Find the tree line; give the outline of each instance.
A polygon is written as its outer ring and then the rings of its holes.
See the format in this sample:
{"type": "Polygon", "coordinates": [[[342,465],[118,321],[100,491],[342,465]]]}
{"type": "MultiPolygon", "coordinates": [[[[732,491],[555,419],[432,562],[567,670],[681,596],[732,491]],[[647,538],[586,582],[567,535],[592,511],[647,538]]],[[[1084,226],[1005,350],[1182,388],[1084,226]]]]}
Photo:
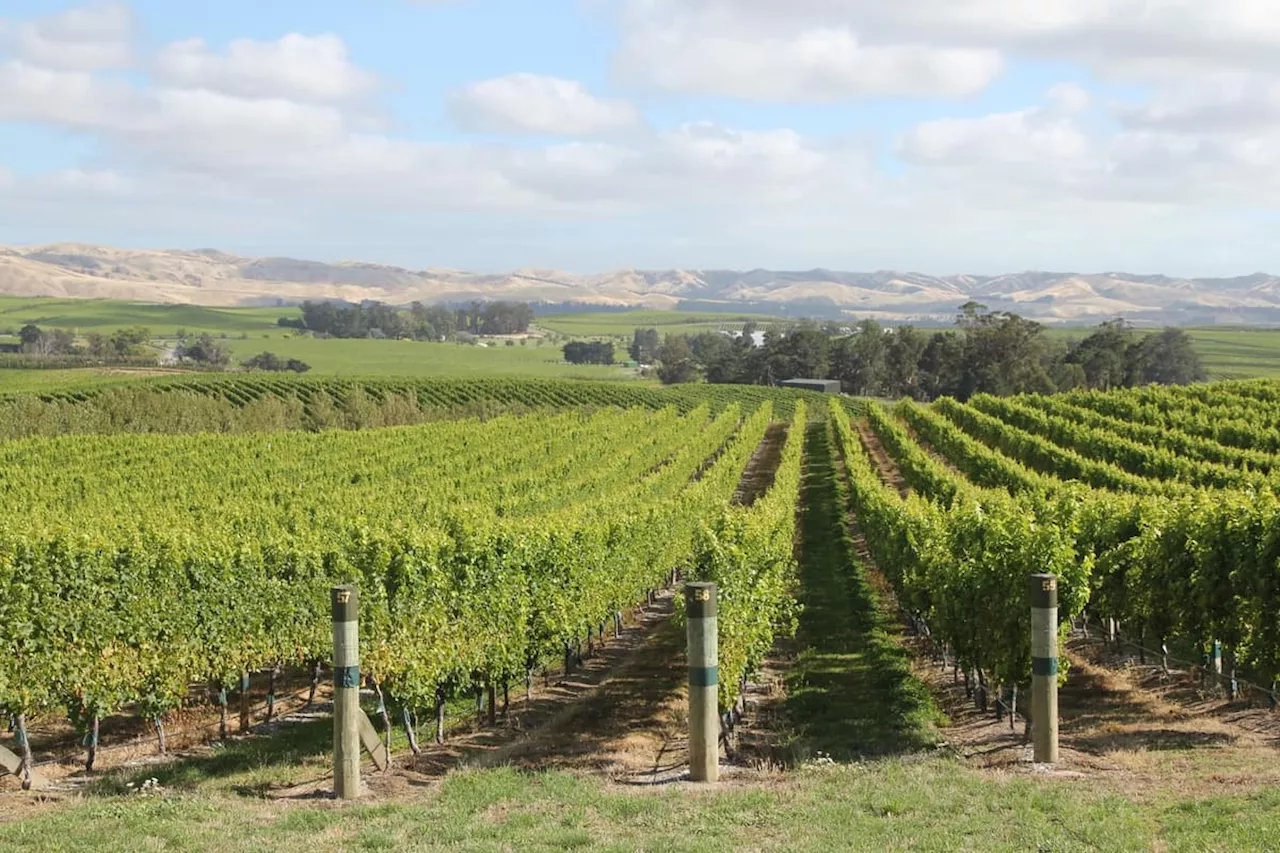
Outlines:
{"type": "Polygon", "coordinates": [[[20,353],[33,356],[76,356],[98,360],[122,360],[147,355],[146,346],[151,336],[150,330],[143,327],[122,328],[107,334],[94,332],[87,334],[82,344],[74,332],[64,329],[43,329],[34,324],[27,324],[18,331],[20,353]]]}
{"type": "Polygon", "coordinates": [[[565,360],[572,364],[589,364],[612,365],[615,361],[614,345],[609,342],[594,342],[573,341],[564,345],[563,350],[565,360]]]}
{"type": "MultiPolygon", "coordinates": [[[[962,305],[952,329],[929,331],[906,325],[886,328],[872,319],[861,320],[852,330],[805,320],[785,330],[776,326],[765,329],[763,346],[756,346],[752,336],[759,328],[751,322],[733,339],[719,332],[666,336],[653,353],[662,383],[699,382],[771,385],[786,378],[838,379],[844,392],[856,395],[931,400],[945,395],[964,400],[975,394],[1052,393],[1080,388],[1106,389],[1151,384],[1185,384],[1206,379],[1206,372],[1187,332],[1171,327],[1156,333],[1140,334],[1123,320],[1107,321],[1076,342],[1048,336],[1044,325],[1009,312],[991,311],[977,302],[962,305]]],[[[632,348],[641,355],[656,335],[656,330],[636,330],[632,348]]]]}
{"type": "Polygon", "coordinates": [[[461,334],[482,335],[501,335],[526,333],[534,318],[533,308],[527,303],[502,301],[488,302],[475,301],[464,307],[453,308],[442,305],[425,306],[420,302],[414,302],[406,309],[372,301],[352,305],[330,302],[308,302],[301,304],[302,318],[280,318],[276,323],[281,327],[310,331],[318,335],[339,338],[406,338],[435,341],[454,340],[461,334]]]}
{"type": "MultiPolygon", "coordinates": [[[[62,329],[44,329],[29,323],[19,331],[19,356],[27,359],[11,366],[41,366],[41,362],[72,367],[90,363],[159,364],[159,359],[149,347],[152,336],[150,329],[142,326],[118,329],[110,333],[89,333],[80,341],[73,331],[62,329]]],[[[231,365],[231,352],[228,346],[207,333],[193,335],[179,329],[172,357],[177,363],[207,369],[223,369],[231,365]]],[[[311,367],[298,359],[282,358],[271,352],[264,352],[241,362],[244,369],[283,372],[305,373],[311,367]]]]}

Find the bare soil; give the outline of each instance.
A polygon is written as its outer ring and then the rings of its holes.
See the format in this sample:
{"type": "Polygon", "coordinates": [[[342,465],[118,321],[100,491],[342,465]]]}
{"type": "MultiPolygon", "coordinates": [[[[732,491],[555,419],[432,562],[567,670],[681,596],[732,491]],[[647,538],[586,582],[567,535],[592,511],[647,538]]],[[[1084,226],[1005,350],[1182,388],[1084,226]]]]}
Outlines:
{"type": "MultiPolygon", "coordinates": [[[[1095,642],[1073,637],[1062,655],[1069,663],[1068,679],[1059,691],[1060,755],[1053,774],[1100,779],[1132,791],[1172,785],[1191,796],[1220,794],[1223,782],[1232,780],[1249,788],[1280,785],[1280,717],[1268,710],[1214,707],[1201,701],[1188,702],[1186,686],[1150,689],[1136,669],[1110,669],[1092,661],[1095,642]]],[[[925,640],[913,637],[909,642],[916,654],[916,674],[932,688],[951,723],[943,731],[950,747],[977,766],[1000,771],[1044,772],[1033,765],[1024,715],[997,721],[993,709],[981,712],[967,694],[962,675],[932,658],[925,640]]],[[[1019,709],[1024,709],[1028,696],[1019,696],[1019,709]]]]}
{"type": "Polygon", "coordinates": [[[589,771],[617,781],[642,781],[668,778],[671,773],[682,774],[687,757],[684,638],[672,621],[673,595],[664,591],[654,608],[645,614],[646,623],[611,653],[610,660],[601,662],[598,678],[566,685],[572,698],[538,720],[527,736],[488,752],[479,763],[488,766],[511,764],[530,769],[564,769],[589,771]]]}
{"type": "Polygon", "coordinates": [[[922,438],[911,425],[899,419],[899,422],[907,432],[914,442],[932,458],[943,466],[950,472],[960,478],[966,476],[945,455],[941,453],[930,443],[922,438]]]}
{"type": "MultiPolygon", "coordinates": [[[[218,740],[220,727],[218,706],[202,698],[208,690],[204,685],[193,685],[188,704],[164,717],[167,755],[159,754],[157,734],[152,722],[135,713],[124,713],[103,717],[99,727],[99,744],[94,767],[94,773],[124,767],[162,762],[218,740]]],[[[273,720],[266,721],[268,680],[266,675],[254,675],[248,692],[250,725],[248,733],[240,732],[240,694],[229,690],[228,710],[228,742],[275,731],[283,718],[296,717],[305,710],[310,690],[310,674],[299,669],[286,669],[277,678],[273,720]]],[[[85,781],[84,769],[88,749],[81,744],[82,737],[64,715],[49,714],[29,720],[28,725],[36,773],[55,788],[65,780],[77,783],[85,781]]],[[[328,710],[331,702],[331,686],[326,676],[317,687],[313,709],[319,712],[328,710]]],[[[2,739],[4,744],[14,750],[11,735],[2,739]]],[[[15,780],[0,776],[0,787],[15,780]]]]}
{"type": "Polygon", "coordinates": [[[772,486],[781,457],[788,433],[788,425],[784,423],[774,423],[769,426],[764,437],[748,463],[733,497],[733,504],[749,507],[772,486]]]}
{"type": "Polygon", "coordinates": [[[884,448],[880,441],[866,420],[857,420],[854,425],[864,445],[870,454],[883,481],[898,491],[901,496],[905,497],[910,491],[905,479],[896,463],[884,448]]]}

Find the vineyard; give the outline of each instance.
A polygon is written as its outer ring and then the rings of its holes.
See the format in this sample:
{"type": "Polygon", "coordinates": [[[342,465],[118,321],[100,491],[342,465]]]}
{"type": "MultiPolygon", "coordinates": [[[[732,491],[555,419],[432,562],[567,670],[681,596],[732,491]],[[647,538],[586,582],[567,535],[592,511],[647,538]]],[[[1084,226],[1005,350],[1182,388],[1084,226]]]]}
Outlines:
{"type": "Polygon", "coordinates": [[[1031,673],[1030,639],[1026,627],[1025,577],[1039,571],[1059,575],[1063,616],[1080,617],[1084,612],[1152,649],[1170,648],[1212,666],[1212,648],[1219,648],[1233,696],[1245,674],[1276,700],[1275,680],[1280,671],[1280,509],[1277,497],[1275,428],[1280,386],[1265,381],[1216,385],[1006,398],[978,395],[964,403],[945,398],[928,407],[908,401],[890,407],[870,406],[863,435],[853,428],[845,411],[833,406],[831,416],[849,475],[855,512],[879,566],[895,584],[904,607],[982,689],[1027,683],[1031,673]]]}
{"type": "Polygon", "coordinates": [[[356,429],[417,424],[445,419],[573,408],[638,407],[657,409],[672,405],[683,413],[705,404],[715,413],[731,403],[754,407],[770,401],[779,417],[789,417],[797,400],[807,399],[811,408],[821,395],[772,388],[710,385],[652,388],[635,383],[526,379],[428,379],[301,377],[242,375],[169,376],[104,385],[91,385],[41,393],[0,394],[0,440],[66,434],[252,432],[286,430],[356,429]]]}
{"type": "MultiPolygon", "coordinates": [[[[225,710],[227,693],[253,674],[327,662],[330,651],[327,589],[336,583],[354,582],[362,591],[361,641],[366,676],[407,721],[465,691],[530,679],[535,666],[601,639],[627,609],[681,568],[716,578],[725,592],[725,707],[734,704],[743,676],[769,647],[786,610],[794,565],[790,550],[800,467],[800,437],[786,440],[772,489],[749,507],[731,505],[744,470],[777,415],[768,394],[756,405],[688,396],[660,395],[609,401],[602,388],[574,383],[437,383],[410,389],[439,403],[465,404],[483,393],[544,408],[573,402],[584,407],[364,431],[290,431],[236,435],[74,435],[11,441],[0,446],[0,645],[9,664],[0,673],[0,706],[15,716],[19,746],[26,745],[26,718],[62,707],[94,739],[100,719],[126,709],[156,719],[157,731],[197,684],[210,684],[225,710]]],[[[241,406],[281,388],[278,384],[227,383],[216,390],[241,406]]],[[[334,388],[298,381],[290,397],[311,404],[334,388]]],[[[804,400],[790,396],[787,419],[807,420],[804,400]]],[[[398,385],[359,389],[372,397],[406,392],[398,385]]]]}
{"type": "MultiPolygon", "coordinates": [[[[421,717],[446,741],[445,716],[475,704],[477,732],[498,727],[523,743],[522,766],[539,767],[598,718],[578,706],[558,726],[533,712],[495,724],[495,698],[515,685],[531,708],[535,681],[624,659],[628,668],[594,696],[633,745],[653,721],[632,708],[628,695],[669,703],[682,684],[682,597],[660,609],[681,579],[716,581],[719,611],[719,701],[726,746],[782,733],[838,759],[938,749],[939,685],[919,675],[931,655],[965,681],[967,711],[989,719],[988,700],[1028,721],[1032,659],[1026,576],[1047,571],[1059,577],[1060,641],[1065,648],[1085,621],[1173,659],[1192,660],[1232,697],[1275,702],[1280,662],[1280,383],[1262,382],[894,404],[742,386],[650,386],[558,380],[354,380],[244,376],[164,379],[0,399],[0,676],[0,708],[12,721],[5,745],[52,760],[92,765],[103,723],[163,753],[166,726],[194,715],[219,722],[218,746],[229,745],[228,708],[265,684],[268,722],[276,693],[322,683],[333,656],[328,589],[347,582],[360,588],[361,674],[379,735],[420,751],[421,717]],[[786,666],[784,724],[762,736],[763,669],[786,666]],[[621,648],[631,630],[630,658],[592,656],[592,649],[621,648]]],[[[297,737],[270,727],[251,727],[241,704],[244,741],[297,737]]],[[[873,770],[867,796],[903,781],[873,770]]],[[[913,784],[933,796],[935,765],[913,784]]],[[[1062,658],[1064,685],[1079,675],[1070,656],[1062,658]]],[[[665,757],[672,732],[660,731],[652,747],[665,757]]],[[[843,777],[820,801],[856,783],[843,777]]],[[[1022,849],[1043,835],[1016,835],[1022,849]]]]}

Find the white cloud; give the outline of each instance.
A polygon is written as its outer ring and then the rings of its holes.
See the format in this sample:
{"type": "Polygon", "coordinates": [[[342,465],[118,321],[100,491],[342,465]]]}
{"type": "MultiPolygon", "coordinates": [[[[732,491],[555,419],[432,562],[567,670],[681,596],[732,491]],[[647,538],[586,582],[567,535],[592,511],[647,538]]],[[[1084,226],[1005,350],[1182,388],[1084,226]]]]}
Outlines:
{"type": "Polygon", "coordinates": [[[641,122],[638,111],[627,101],[596,98],[578,81],[527,73],[517,73],[470,84],[449,96],[450,111],[460,126],[467,130],[498,133],[530,133],[571,136],[586,136],[619,132],[637,127],[641,122]]]}
{"type": "Polygon", "coordinates": [[[51,70],[12,58],[6,61],[0,60],[0,120],[46,123],[75,128],[99,128],[116,121],[127,121],[132,111],[133,92],[125,87],[105,81],[87,72],[51,70]]]}
{"type": "Polygon", "coordinates": [[[126,3],[107,0],[19,24],[0,20],[0,44],[7,43],[10,49],[24,59],[46,68],[87,71],[101,69],[130,67],[134,61],[135,19],[126,3]]]}
{"type": "Polygon", "coordinates": [[[1280,127],[1280,77],[1232,73],[1220,75],[1205,75],[1184,85],[1167,87],[1161,91],[1149,102],[1140,106],[1124,106],[1117,110],[1117,117],[1126,128],[1183,133],[1217,134],[1262,131],[1280,127]]]}
{"type": "Polygon", "coordinates": [[[1001,57],[994,50],[931,45],[918,40],[880,41],[869,39],[838,17],[810,23],[757,20],[719,3],[677,3],[673,0],[634,0],[626,17],[624,41],[616,61],[624,78],[675,92],[724,95],[755,100],[794,101],[822,101],[862,95],[961,95],[984,89],[1002,69],[1001,57]]]}
{"type": "Polygon", "coordinates": [[[266,243],[282,232],[307,234],[318,243],[382,246],[385,234],[403,234],[406,246],[443,227],[478,245],[509,252],[490,266],[537,262],[541,256],[511,257],[515,244],[537,254],[548,222],[567,223],[564,252],[592,263],[969,267],[973,272],[1006,266],[1123,266],[1124,258],[1146,257],[1169,269],[1195,256],[1195,224],[1238,238],[1255,259],[1270,251],[1251,212],[1280,206],[1280,60],[1254,51],[1280,24],[1248,17],[1250,3],[1223,0],[1221,21],[1188,4],[1105,0],[871,2],[867,0],[628,0],[618,70],[651,88],[773,101],[825,101],[875,95],[963,95],[981,90],[1020,54],[1085,60],[1097,71],[1147,82],[1151,96],[1118,105],[1075,82],[1053,86],[1040,101],[976,114],[972,102],[941,108],[894,139],[870,136],[855,143],[799,133],[782,122],[738,128],[678,109],[679,125],[650,124],[633,103],[596,94],[574,80],[518,73],[473,83],[450,96],[448,110],[461,127],[486,133],[557,135],[556,141],[430,142],[369,121],[384,88],[378,76],[356,65],[340,37],[291,35],[272,41],[235,40],[223,49],[198,39],[172,43],[136,66],[149,76],[97,73],[131,58],[133,24],[116,4],[68,15],[6,26],[0,60],[0,121],[33,122],[82,134],[94,152],[73,168],[42,175],[0,173],[0,224],[22,225],[35,216],[52,230],[126,221],[140,233],[244,233],[266,243]],[[905,168],[877,170],[877,148],[887,141],[905,168]],[[595,238],[615,247],[609,260],[595,238]]]}
{"type": "Polygon", "coordinates": [[[293,33],[274,41],[235,40],[231,42],[225,55],[213,52],[200,37],[171,43],[161,51],[155,60],[154,75],[159,82],[172,87],[205,88],[231,95],[251,98],[284,97],[310,101],[340,101],[369,94],[379,85],[377,76],[357,67],[351,62],[345,42],[336,35],[307,36],[293,33]]]}
{"type": "Polygon", "coordinates": [[[585,212],[595,211],[636,213],[696,209],[733,210],[749,205],[789,203],[820,188],[831,189],[841,178],[840,169],[862,170],[867,162],[861,152],[830,152],[787,130],[756,132],[740,131],[701,121],[625,144],[569,143],[541,149],[509,151],[497,160],[516,185],[537,193],[551,203],[585,212]]]}
{"type": "Polygon", "coordinates": [[[898,140],[898,152],[906,158],[919,163],[958,165],[985,164],[1003,166],[1019,165],[1042,169],[1048,174],[1064,166],[1088,164],[1093,152],[1089,135],[1079,124],[1074,114],[1088,106],[1088,95],[1072,85],[1054,86],[1047,94],[1048,106],[987,115],[976,118],[941,118],[920,123],[898,140]]]}
{"type": "Polygon", "coordinates": [[[673,91],[786,101],[822,100],[863,95],[956,95],[983,89],[1002,71],[1002,57],[1079,60],[1116,77],[1149,80],[1184,78],[1212,68],[1280,72],[1280,17],[1272,0],[1220,0],[1212,3],[1187,0],[938,0],[791,0],[622,0],[623,43],[617,58],[618,69],[629,79],[673,91]]]}
{"type": "Polygon", "coordinates": [[[839,7],[868,21],[868,25],[895,34],[910,34],[971,44],[992,44],[1008,50],[1036,51],[1039,55],[1082,58],[1122,67],[1139,60],[1229,67],[1262,66],[1280,68],[1273,46],[1280,37],[1280,18],[1270,0],[1219,0],[1210,4],[1183,0],[1044,0],[1029,4],[1016,0],[926,0],[882,5],[869,0],[833,4],[820,0],[799,0],[800,4],[819,10],[839,7]]]}

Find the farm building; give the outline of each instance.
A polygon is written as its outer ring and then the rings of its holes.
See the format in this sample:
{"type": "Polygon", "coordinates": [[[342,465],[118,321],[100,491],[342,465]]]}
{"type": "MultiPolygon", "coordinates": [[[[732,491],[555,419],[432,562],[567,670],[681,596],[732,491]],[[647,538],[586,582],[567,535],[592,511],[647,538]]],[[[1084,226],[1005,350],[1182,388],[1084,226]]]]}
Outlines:
{"type": "Polygon", "coordinates": [[[796,378],[782,381],[777,384],[782,387],[836,394],[841,393],[841,386],[838,380],[796,378]]]}

